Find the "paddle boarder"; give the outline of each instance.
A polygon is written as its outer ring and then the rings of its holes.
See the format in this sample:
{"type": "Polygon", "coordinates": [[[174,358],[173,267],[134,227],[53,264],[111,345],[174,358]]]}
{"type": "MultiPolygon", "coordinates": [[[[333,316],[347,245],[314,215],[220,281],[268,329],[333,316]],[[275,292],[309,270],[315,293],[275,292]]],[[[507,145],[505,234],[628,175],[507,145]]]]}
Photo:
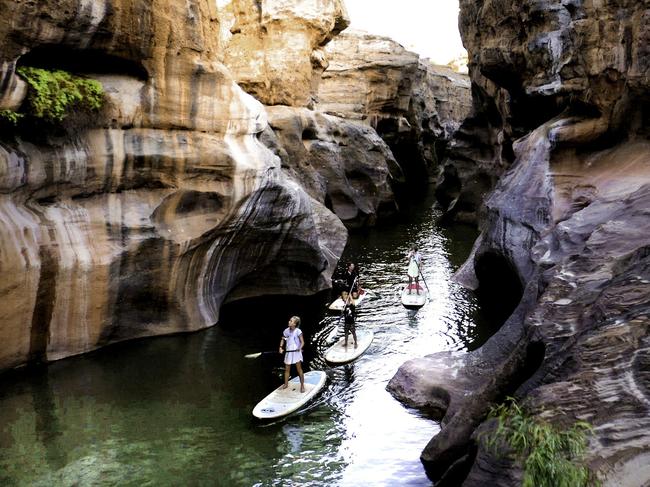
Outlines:
{"type": "Polygon", "coordinates": [[[279,347],[279,354],[285,353],[284,361],[285,365],[284,382],[282,389],[286,389],[288,386],[291,365],[295,363],[300,380],[301,387],[300,391],[305,393],[304,376],[302,368],[302,363],[303,359],[302,350],[304,347],[304,337],[302,332],[299,327],[301,321],[298,316],[293,316],[289,319],[288,326],[283,332],[279,347]]]}
{"type": "Polygon", "coordinates": [[[344,278],[346,285],[346,290],[351,293],[353,298],[357,299],[360,287],[359,278],[359,274],[357,266],[353,263],[349,262],[345,271],[344,278]]]}
{"type": "Polygon", "coordinates": [[[345,306],[343,310],[344,324],[344,337],[345,335],[344,345],[347,349],[348,341],[348,336],[351,332],[353,338],[354,344],[354,348],[356,349],[358,344],[357,339],[355,322],[356,318],[356,307],[354,303],[354,300],[351,295],[347,297],[345,306]]]}
{"type": "Polygon", "coordinates": [[[408,255],[408,264],[407,273],[409,280],[409,289],[408,291],[410,295],[412,292],[411,286],[414,279],[417,294],[420,294],[419,280],[419,276],[420,272],[419,267],[421,263],[421,255],[419,254],[417,246],[413,246],[411,250],[408,255]]]}

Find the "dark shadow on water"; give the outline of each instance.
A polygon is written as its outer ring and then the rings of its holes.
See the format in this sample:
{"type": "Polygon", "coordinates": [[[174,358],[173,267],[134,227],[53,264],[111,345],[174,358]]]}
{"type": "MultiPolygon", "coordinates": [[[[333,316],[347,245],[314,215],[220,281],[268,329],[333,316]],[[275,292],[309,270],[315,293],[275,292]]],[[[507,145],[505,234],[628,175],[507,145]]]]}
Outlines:
{"type": "MultiPolygon", "coordinates": [[[[321,321],[325,315],[325,306],[331,298],[330,291],[324,291],[314,296],[267,296],[235,301],[224,306],[221,310],[218,326],[223,334],[237,340],[245,339],[244,344],[251,347],[250,353],[262,351],[277,351],[283,330],[287,327],[289,318],[295,315],[301,318],[301,329],[305,335],[305,349],[303,353],[306,364],[315,356],[315,351],[310,344],[314,336],[321,328],[321,321]]],[[[278,355],[274,358],[273,354],[264,354],[263,359],[281,362],[278,355]]]]}

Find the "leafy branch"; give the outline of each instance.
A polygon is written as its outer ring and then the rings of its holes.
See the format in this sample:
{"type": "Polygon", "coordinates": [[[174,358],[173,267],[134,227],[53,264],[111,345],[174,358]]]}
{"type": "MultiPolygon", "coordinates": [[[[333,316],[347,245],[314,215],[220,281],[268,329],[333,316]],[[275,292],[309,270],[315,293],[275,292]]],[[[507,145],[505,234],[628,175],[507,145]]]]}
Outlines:
{"type": "Polygon", "coordinates": [[[489,417],[497,419],[498,423],[496,430],[486,434],[485,443],[488,450],[496,454],[505,443],[510,449],[509,456],[522,463],[524,470],[523,487],[579,487],[600,484],[586,465],[584,455],[587,445],[587,436],[593,433],[591,425],[583,421],[578,421],[570,428],[557,428],[549,423],[526,414],[513,398],[508,398],[508,403],[492,408],[489,417]]]}

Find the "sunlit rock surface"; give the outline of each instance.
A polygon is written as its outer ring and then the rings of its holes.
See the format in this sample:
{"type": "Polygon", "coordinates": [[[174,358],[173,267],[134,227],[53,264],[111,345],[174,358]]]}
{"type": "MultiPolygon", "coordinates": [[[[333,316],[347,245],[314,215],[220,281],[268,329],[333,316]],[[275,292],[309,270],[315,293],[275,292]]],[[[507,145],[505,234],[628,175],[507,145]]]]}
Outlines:
{"type": "Polygon", "coordinates": [[[407,50],[391,39],[354,30],[349,30],[342,33],[326,45],[325,52],[329,63],[319,87],[317,107],[330,114],[354,120],[361,120],[373,127],[388,144],[412,183],[426,185],[429,171],[433,169],[445,153],[448,141],[469,112],[471,105],[468,77],[443,66],[437,66],[407,50]]]}
{"type": "Polygon", "coordinates": [[[231,0],[219,0],[226,24],[229,30],[223,34],[227,45],[225,62],[242,88],[266,105],[311,106],[323,69],[328,65],[321,47],[350,24],[342,0],[231,0]]]}
{"type": "Polygon", "coordinates": [[[372,117],[379,118],[383,115],[387,118],[392,117],[398,123],[407,124],[406,116],[409,106],[411,90],[418,67],[419,55],[406,50],[399,44],[389,38],[354,30],[346,30],[326,45],[325,50],[329,63],[319,87],[318,96],[319,107],[326,112],[343,117],[362,120],[372,117]]]}
{"type": "Polygon", "coordinates": [[[381,218],[393,215],[397,209],[394,192],[395,183],[404,183],[403,172],[386,144],[372,127],[358,120],[350,120],[324,114],[320,106],[314,103],[323,70],[329,63],[323,47],[349,23],[340,2],[235,2],[223,4],[223,11],[232,17],[230,31],[224,37],[226,55],[225,60],[241,87],[267,104],[271,127],[260,140],[274,151],[282,160],[282,170],[292,179],[300,183],[312,196],[332,210],[348,228],[372,226],[381,218]]]}
{"type": "Polygon", "coordinates": [[[650,150],[648,122],[648,2],[510,2],[462,2],[460,26],[469,55],[474,95],[474,113],[457,134],[445,175],[457,178],[446,187],[450,212],[470,221],[478,214],[482,235],[456,278],[495,303],[513,296],[503,289],[520,289],[505,324],[483,347],[460,358],[438,354],[404,364],[388,388],[413,406],[448,403],[441,430],[424,449],[421,457],[430,477],[448,485],[521,485],[521,466],[501,460],[486,450],[478,432],[490,432],[484,420],[490,406],[513,394],[531,413],[561,428],[581,419],[595,426],[585,460],[606,486],[636,486],[650,484],[649,456],[650,446],[650,251],[650,150]]]}
{"type": "Polygon", "coordinates": [[[14,73],[16,65],[36,65],[91,74],[103,84],[108,100],[102,113],[76,120],[74,116],[57,128],[5,130],[0,135],[0,333],[0,370],[37,360],[53,360],[130,338],[199,329],[216,323],[222,302],[256,295],[280,293],[310,294],[325,288],[346,240],[345,228],[335,216],[282,173],[279,159],[256,138],[268,126],[264,107],[238,87],[222,64],[218,14],[214,3],[200,0],[174,1],[21,2],[1,1],[0,36],[2,76],[1,108],[17,107],[24,94],[14,73]]]}

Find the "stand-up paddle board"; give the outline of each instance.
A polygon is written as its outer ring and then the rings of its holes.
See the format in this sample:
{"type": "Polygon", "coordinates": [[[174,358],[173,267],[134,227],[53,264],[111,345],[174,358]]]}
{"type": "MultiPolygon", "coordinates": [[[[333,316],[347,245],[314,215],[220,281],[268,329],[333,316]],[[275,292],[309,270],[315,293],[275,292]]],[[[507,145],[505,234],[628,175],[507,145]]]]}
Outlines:
{"type": "MultiPolygon", "coordinates": [[[[343,300],[340,296],[330,304],[328,308],[330,312],[338,312],[338,313],[342,312],[345,305],[343,300]]],[[[359,307],[364,300],[369,297],[369,291],[365,290],[361,290],[357,298],[354,302],[356,307],[359,307]]]]}
{"type": "Polygon", "coordinates": [[[305,393],[300,393],[300,382],[299,377],[295,377],[290,380],[286,389],[282,389],[282,386],[276,389],[259,402],[253,410],[253,415],[258,418],[263,419],[270,419],[285,416],[297,410],[312,399],[323,387],[326,381],[326,373],[322,371],[309,371],[304,374],[305,388],[305,393]]]}
{"type": "Polygon", "coordinates": [[[404,307],[408,309],[418,309],[425,305],[428,298],[428,294],[425,288],[419,285],[413,284],[405,286],[401,294],[401,301],[404,307]]]}
{"type": "Polygon", "coordinates": [[[354,347],[353,338],[350,332],[348,336],[348,343],[347,347],[344,346],[345,336],[340,339],[326,351],[324,357],[327,362],[334,364],[342,364],[350,362],[354,360],[360,356],[368,349],[372,342],[375,334],[369,330],[357,330],[356,332],[358,341],[357,348],[354,347]]]}

